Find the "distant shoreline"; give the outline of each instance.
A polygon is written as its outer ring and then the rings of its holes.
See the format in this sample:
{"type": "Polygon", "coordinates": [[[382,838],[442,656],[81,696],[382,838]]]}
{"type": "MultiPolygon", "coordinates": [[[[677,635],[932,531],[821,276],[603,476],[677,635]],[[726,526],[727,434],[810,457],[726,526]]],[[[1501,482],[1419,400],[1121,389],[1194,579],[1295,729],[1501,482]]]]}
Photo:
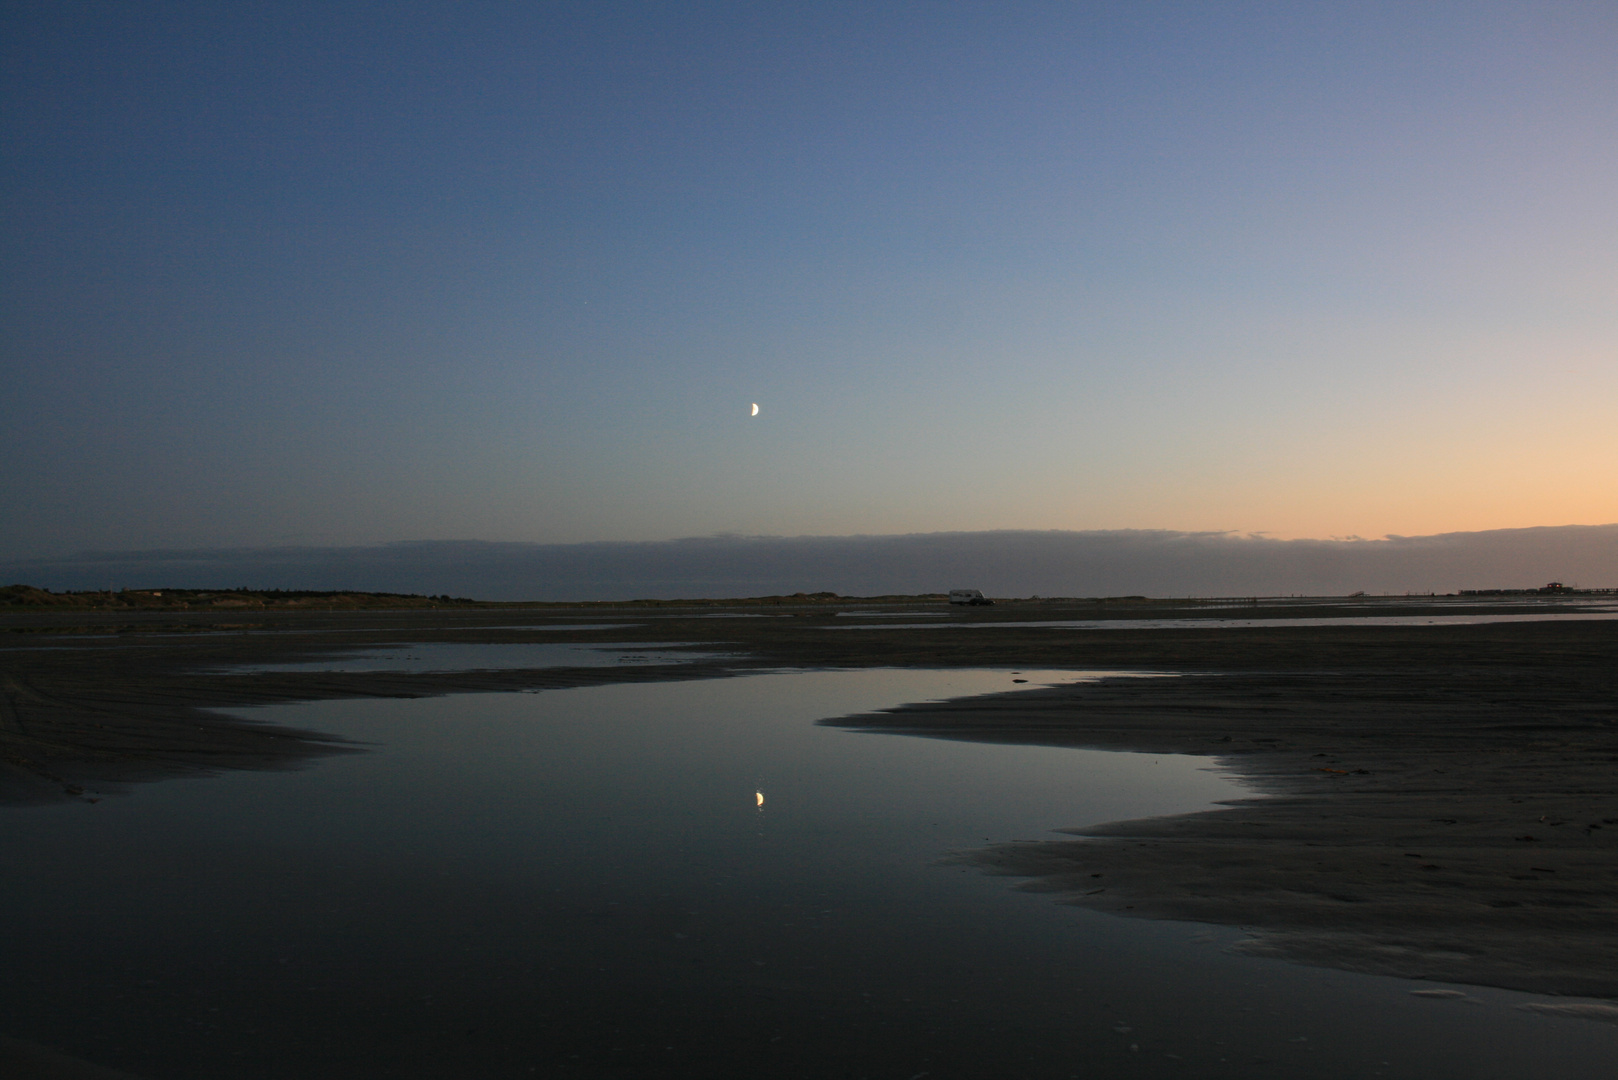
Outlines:
{"type": "MultiPolygon", "coordinates": [[[[167,611],[246,609],[251,610],[439,610],[443,609],[751,607],[756,606],[830,606],[854,604],[945,604],[947,592],[846,596],[833,592],[777,594],[736,598],[687,598],[566,601],[494,601],[452,596],[351,590],[153,588],[55,591],[22,583],[0,587],[0,611],[52,609],[167,611]]],[[[999,598],[998,603],[1057,605],[1174,605],[1198,607],[1299,601],[1313,603],[1358,600],[1365,602],[1407,602],[1413,599],[1509,600],[1536,597],[1618,597],[1618,589],[1583,589],[1554,584],[1534,589],[1472,589],[1442,594],[1412,594],[1325,596],[1148,597],[1144,596],[999,598]]]]}
{"type": "Polygon", "coordinates": [[[400,610],[646,607],[823,605],[857,603],[944,603],[946,593],[847,597],[828,592],[787,594],[733,599],[701,598],[574,601],[493,601],[453,596],[347,590],[253,589],[189,589],[161,588],[55,591],[28,585],[17,584],[0,588],[0,611],[54,609],[168,611],[241,609],[299,611],[344,610],[400,610]]]}

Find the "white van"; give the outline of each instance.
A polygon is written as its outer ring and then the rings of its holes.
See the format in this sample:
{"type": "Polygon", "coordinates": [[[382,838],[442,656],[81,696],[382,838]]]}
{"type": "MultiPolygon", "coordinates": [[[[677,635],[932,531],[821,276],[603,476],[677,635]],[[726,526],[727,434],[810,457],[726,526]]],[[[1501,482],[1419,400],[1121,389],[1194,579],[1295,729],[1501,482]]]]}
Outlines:
{"type": "Polygon", "coordinates": [[[984,597],[980,590],[974,589],[952,589],[949,593],[949,603],[957,605],[968,605],[975,606],[992,605],[993,601],[984,597]]]}

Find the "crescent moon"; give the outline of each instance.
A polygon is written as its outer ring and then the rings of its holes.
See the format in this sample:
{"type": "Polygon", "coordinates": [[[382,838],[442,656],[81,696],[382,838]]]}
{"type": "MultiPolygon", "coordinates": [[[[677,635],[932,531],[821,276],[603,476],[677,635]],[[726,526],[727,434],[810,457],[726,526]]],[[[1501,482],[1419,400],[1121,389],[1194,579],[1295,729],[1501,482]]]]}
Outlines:
{"type": "Polygon", "coordinates": [[[759,407],[757,403],[752,403],[751,408],[751,413],[750,415],[754,416],[758,415],[759,411],[759,407]]]}

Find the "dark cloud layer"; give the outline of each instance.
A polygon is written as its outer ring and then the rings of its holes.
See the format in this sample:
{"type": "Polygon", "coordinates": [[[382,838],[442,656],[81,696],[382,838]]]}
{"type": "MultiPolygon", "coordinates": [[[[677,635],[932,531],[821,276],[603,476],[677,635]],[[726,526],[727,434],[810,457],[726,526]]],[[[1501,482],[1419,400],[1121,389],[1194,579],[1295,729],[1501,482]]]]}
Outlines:
{"type": "Polygon", "coordinates": [[[185,587],[315,588],[449,594],[499,600],[585,600],[742,596],[830,590],[847,595],[932,592],[970,586],[1000,596],[1205,596],[1433,592],[1473,588],[1526,588],[1556,581],[1587,587],[1618,587],[1618,524],[1521,529],[1365,540],[1281,540],[1225,534],[1160,531],[1011,531],[796,538],[723,536],[640,543],[539,544],[460,541],[398,543],[363,547],[307,547],[105,552],[0,563],[0,579],[58,589],[185,587]]]}

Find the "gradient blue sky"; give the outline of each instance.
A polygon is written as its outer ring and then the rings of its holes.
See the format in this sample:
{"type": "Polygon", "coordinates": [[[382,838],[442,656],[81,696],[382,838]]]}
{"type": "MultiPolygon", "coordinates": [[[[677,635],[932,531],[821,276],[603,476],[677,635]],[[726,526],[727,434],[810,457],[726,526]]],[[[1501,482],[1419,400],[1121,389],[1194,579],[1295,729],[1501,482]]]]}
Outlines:
{"type": "Polygon", "coordinates": [[[1225,529],[1320,537],[1618,521],[1618,8],[1610,3],[1403,3],[650,4],[484,3],[6,3],[0,186],[0,555],[80,549],[468,538],[549,541],[650,539],[715,533],[828,534],[1019,528],[1225,529]]]}

